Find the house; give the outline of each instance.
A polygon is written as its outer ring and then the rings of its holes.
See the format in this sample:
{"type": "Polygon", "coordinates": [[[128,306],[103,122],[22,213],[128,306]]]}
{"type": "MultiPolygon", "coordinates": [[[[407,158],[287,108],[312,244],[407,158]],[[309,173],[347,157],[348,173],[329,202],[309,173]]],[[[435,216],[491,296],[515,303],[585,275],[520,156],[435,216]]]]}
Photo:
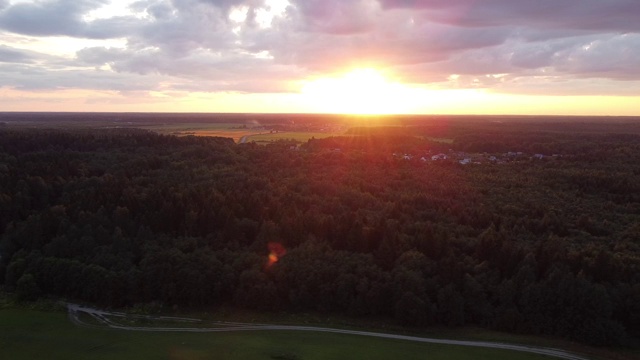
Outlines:
{"type": "Polygon", "coordinates": [[[459,163],[463,165],[466,165],[471,163],[473,161],[469,158],[466,158],[459,161],[459,163]]]}
{"type": "Polygon", "coordinates": [[[435,155],[430,158],[434,161],[441,160],[446,160],[448,158],[446,154],[440,153],[442,154],[435,155]]]}

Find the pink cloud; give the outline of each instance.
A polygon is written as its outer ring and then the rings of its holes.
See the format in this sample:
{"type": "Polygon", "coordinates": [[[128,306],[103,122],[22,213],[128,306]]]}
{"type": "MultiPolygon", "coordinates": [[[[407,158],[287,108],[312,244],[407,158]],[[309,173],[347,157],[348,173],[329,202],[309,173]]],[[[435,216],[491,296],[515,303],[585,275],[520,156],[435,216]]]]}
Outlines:
{"type": "Polygon", "coordinates": [[[144,0],[133,3],[131,9],[145,16],[124,16],[88,21],[82,16],[104,4],[103,0],[79,0],[72,3],[60,0],[13,4],[0,0],[0,35],[13,34],[36,37],[63,36],[85,39],[125,39],[125,48],[92,47],[79,51],[73,59],[24,51],[6,41],[0,49],[0,77],[13,87],[30,88],[72,87],[102,89],[109,87],[126,88],[127,78],[135,88],[175,87],[185,90],[268,92],[291,91],[291,84],[307,77],[371,66],[387,69],[404,81],[422,84],[440,83],[461,86],[507,87],[507,83],[516,82],[521,89],[528,80],[536,84],[541,74],[565,83],[580,79],[605,79],[613,83],[640,81],[637,61],[640,57],[640,0],[537,0],[292,0],[284,13],[274,17],[271,26],[262,26],[256,22],[256,14],[268,8],[266,0],[144,0]],[[240,21],[231,20],[228,14],[240,8],[247,9],[247,18],[240,21]],[[446,80],[453,74],[462,75],[455,85],[446,80]],[[496,81],[495,74],[506,74],[496,81]]]}

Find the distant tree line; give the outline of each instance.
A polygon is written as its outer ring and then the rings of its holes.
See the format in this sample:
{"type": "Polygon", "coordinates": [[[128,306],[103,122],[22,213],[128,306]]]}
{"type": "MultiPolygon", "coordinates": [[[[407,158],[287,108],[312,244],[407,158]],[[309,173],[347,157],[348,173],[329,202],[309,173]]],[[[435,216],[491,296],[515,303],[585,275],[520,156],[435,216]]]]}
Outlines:
{"type": "Polygon", "coordinates": [[[380,134],[313,140],[296,149],[282,140],[271,145],[241,144],[222,138],[164,136],[141,130],[13,130],[9,127],[0,130],[0,282],[21,300],[50,295],[115,307],[154,302],[169,305],[200,307],[230,304],[264,310],[314,311],[359,316],[372,315],[392,317],[401,324],[414,326],[470,324],[519,333],[554,335],[598,345],[616,344],[640,331],[640,163],[631,154],[640,154],[640,137],[633,135],[571,135],[567,133],[512,133],[513,137],[487,132],[461,136],[447,146],[476,151],[520,150],[516,146],[545,147],[573,156],[553,161],[536,161],[499,165],[466,166],[444,162],[424,164],[397,160],[388,152],[409,147],[427,151],[442,146],[419,138],[380,134]],[[272,243],[284,248],[274,255],[272,243]]]}

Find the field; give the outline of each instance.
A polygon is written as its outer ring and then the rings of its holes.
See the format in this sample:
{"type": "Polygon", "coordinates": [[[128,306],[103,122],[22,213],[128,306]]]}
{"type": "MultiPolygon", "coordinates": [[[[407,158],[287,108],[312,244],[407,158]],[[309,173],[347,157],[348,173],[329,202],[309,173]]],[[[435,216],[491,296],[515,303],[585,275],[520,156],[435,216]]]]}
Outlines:
{"type": "Polygon", "coordinates": [[[98,113],[93,114],[73,113],[53,113],[49,114],[19,113],[0,113],[0,127],[23,128],[80,129],[95,129],[136,128],[149,130],[163,135],[228,137],[239,143],[244,137],[244,142],[255,142],[261,144],[283,139],[290,139],[300,142],[305,142],[312,137],[319,138],[342,135],[346,124],[353,120],[332,116],[250,114],[138,114],[98,113]]]}
{"type": "Polygon", "coordinates": [[[432,360],[447,359],[497,359],[524,360],[549,359],[548,357],[510,351],[443,345],[414,343],[406,341],[381,339],[350,335],[294,331],[259,331],[207,333],[163,333],[81,328],[72,324],[65,313],[10,309],[2,309],[0,313],[0,358],[8,359],[147,359],[338,359],[423,359],[427,357],[432,360]]]}
{"type": "Polygon", "coordinates": [[[279,140],[293,140],[297,142],[305,142],[310,139],[313,138],[319,139],[334,136],[340,136],[340,133],[316,132],[279,132],[277,133],[269,133],[253,135],[248,136],[246,141],[250,142],[254,141],[259,144],[263,143],[267,143],[279,140]]]}
{"type": "Polygon", "coordinates": [[[267,130],[256,128],[254,129],[243,124],[237,123],[191,123],[169,124],[161,123],[163,124],[148,124],[139,127],[141,128],[154,131],[161,134],[170,135],[186,136],[190,135],[199,136],[212,136],[233,138],[235,142],[239,142],[242,137],[261,134],[267,130]]]}
{"type": "Polygon", "coordinates": [[[184,136],[192,135],[197,136],[212,136],[233,138],[235,142],[255,142],[259,144],[264,144],[280,140],[293,140],[297,142],[305,142],[312,137],[319,138],[323,138],[342,135],[342,132],[336,131],[314,131],[298,130],[294,127],[286,131],[271,130],[272,126],[260,126],[243,123],[199,123],[172,123],[146,124],[139,127],[162,134],[184,136]]]}
{"type": "Polygon", "coordinates": [[[443,143],[448,144],[452,144],[454,143],[454,139],[449,138],[445,138],[427,137],[423,137],[426,139],[435,142],[443,143]]]}

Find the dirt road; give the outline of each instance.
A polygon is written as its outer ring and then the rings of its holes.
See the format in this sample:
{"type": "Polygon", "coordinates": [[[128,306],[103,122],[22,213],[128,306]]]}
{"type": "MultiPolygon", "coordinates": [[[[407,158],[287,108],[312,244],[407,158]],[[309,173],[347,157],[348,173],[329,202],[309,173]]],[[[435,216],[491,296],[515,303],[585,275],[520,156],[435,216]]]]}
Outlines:
{"type": "Polygon", "coordinates": [[[106,326],[110,328],[132,331],[169,332],[218,332],[241,331],[308,331],[346,334],[427,343],[488,348],[518,351],[550,356],[560,359],[575,360],[589,360],[584,357],[561,350],[549,348],[492,342],[455,340],[419,337],[393,334],[319,327],[261,324],[225,322],[212,322],[210,327],[188,327],[189,323],[193,324],[201,322],[201,320],[192,318],[164,317],[134,315],[116,312],[110,312],[72,304],[67,305],[70,320],[77,325],[87,327],[102,327],[106,326]],[[154,321],[168,321],[186,325],[183,327],[151,327],[131,326],[117,322],[118,318],[125,321],[129,320],[142,319],[154,321]],[[92,324],[80,319],[82,313],[91,316],[97,323],[92,324]]]}

